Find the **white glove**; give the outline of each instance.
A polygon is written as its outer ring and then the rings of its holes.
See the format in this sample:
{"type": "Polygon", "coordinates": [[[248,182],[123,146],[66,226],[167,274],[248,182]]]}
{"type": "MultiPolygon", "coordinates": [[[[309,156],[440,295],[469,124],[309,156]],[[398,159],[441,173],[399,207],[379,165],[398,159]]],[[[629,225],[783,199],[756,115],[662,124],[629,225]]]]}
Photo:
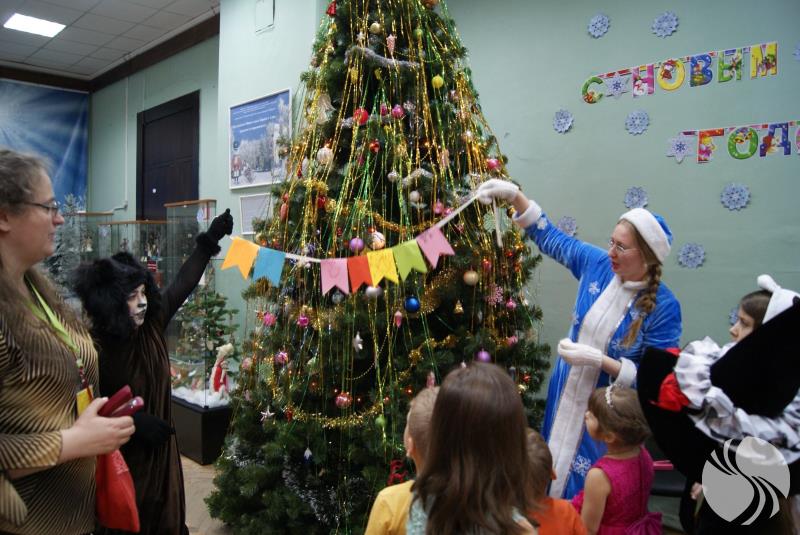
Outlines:
{"type": "Polygon", "coordinates": [[[594,368],[600,368],[603,360],[603,354],[600,350],[585,344],[581,344],[573,342],[568,338],[564,338],[558,342],[558,354],[569,364],[573,366],[586,366],[594,368]]]}
{"type": "Polygon", "coordinates": [[[484,204],[491,204],[493,200],[503,200],[510,203],[513,201],[520,190],[517,185],[508,181],[494,178],[486,181],[481,184],[477,191],[479,201],[484,204]]]}

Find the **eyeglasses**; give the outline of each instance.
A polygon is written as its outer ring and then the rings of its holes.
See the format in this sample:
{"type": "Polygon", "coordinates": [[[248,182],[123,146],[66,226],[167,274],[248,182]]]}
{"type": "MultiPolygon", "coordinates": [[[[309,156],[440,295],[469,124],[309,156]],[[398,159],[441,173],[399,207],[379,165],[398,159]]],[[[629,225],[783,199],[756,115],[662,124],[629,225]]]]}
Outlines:
{"type": "Polygon", "coordinates": [[[60,211],[60,204],[56,201],[46,204],[42,203],[30,202],[23,202],[22,204],[30,205],[39,207],[47,211],[51,217],[55,217],[60,211]]]}
{"type": "Polygon", "coordinates": [[[630,250],[635,250],[637,247],[626,247],[612,239],[610,239],[608,243],[608,248],[615,250],[619,254],[623,254],[630,250]]]}

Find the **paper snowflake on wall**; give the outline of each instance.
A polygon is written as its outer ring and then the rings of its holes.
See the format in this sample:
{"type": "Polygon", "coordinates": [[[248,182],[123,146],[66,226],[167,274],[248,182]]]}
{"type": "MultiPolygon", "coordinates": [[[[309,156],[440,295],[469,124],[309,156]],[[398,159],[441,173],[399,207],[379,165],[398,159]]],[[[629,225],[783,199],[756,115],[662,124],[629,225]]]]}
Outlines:
{"type": "Polygon", "coordinates": [[[604,35],[608,30],[610,25],[610,21],[609,17],[602,13],[598,13],[590,19],[587,30],[590,35],[595,38],[598,38],[604,35]]]}
{"type": "Polygon", "coordinates": [[[669,147],[666,156],[671,157],[675,157],[676,163],[681,163],[685,157],[694,154],[693,149],[694,144],[692,138],[681,133],[676,137],[669,139],[669,147]]]}
{"type": "Polygon", "coordinates": [[[743,209],[749,203],[750,197],[750,192],[748,186],[741,184],[732,183],[725,186],[720,195],[721,203],[731,211],[743,209]]]}
{"type": "Polygon", "coordinates": [[[633,110],[628,116],[625,123],[626,128],[629,133],[633,135],[639,135],[646,131],[649,124],[649,115],[644,110],[633,110]]]}
{"type": "Polygon", "coordinates": [[[628,92],[628,88],[630,80],[630,76],[622,76],[617,72],[613,77],[604,81],[607,88],[606,95],[613,96],[616,100],[624,93],[628,92]]]}
{"type": "Polygon", "coordinates": [[[734,325],[738,320],[738,306],[732,308],[729,314],[729,321],[730,325],[734,325]]]}
{"type": "Polygon", "coordinates": [[[563,134],[570,130],[573,123],[574,119],[573,115],[567,110],[563,109],[559,109],[555,114],[553,120],[553,128],[558,132],[563,134]]]}
{"type": "Polygon", "coordinates": [[[705,251],[702,245],[695,243],[687,243],[680,248],[678,260],[680,265],[687,268],[696,269],[700,267],[704,263],[705,257],[705,251]]]}
{"type": "Polygon", "coordinates": [[[575,218],[570,216],[562,216],[557,223],[557,227],[563,232],[569,236],[574,236],[576,232],[577,226],[575,218]]]}
{"type": "Polygon", "coordinates": [[[648,203],[648,199],[647,192],[642,187],[634,186],[628,189],[625,194],[624,203],[628,209],[639,208],[644,208],[648,203]]]}
{"type": "Polygon", "coordinates": [[[794,58],[798,61],[800,61],[800,42],[798,42],[793,53],[794,58]]]}
{"type": "Polygon", "coordinates": [[[679,22],[677,16],[674,12],[667,11],[658,16],[654,19],[651,27],[654,34],[660,37],[665,38],[673,34],[676,30],[679,22]]]}

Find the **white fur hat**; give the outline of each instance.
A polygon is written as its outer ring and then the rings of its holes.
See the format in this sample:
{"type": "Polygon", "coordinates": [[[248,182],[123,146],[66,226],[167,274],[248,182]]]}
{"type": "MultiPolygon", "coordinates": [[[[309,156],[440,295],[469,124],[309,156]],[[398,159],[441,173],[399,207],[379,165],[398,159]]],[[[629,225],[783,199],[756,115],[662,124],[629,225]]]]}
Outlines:
{"type": "Polygon", "coordinates": [[[800,299],[800,294],[790,290],[782,288],[778,285],[770,275],[762,274],[757,279],[759,287],[772,293],[772,295],[768,304],[762,323],[765,323],[775,316],[792,306],[794,299],[800,299]]]}
{"type": "Polygon", "coordinates": [[[662,264],[670,252],[672,240],[672,233],[663,218],[643,208],[634,208],[620,216],[620,220],[625,220],[632,224],[640,235],[652,250],[662,264]]]}

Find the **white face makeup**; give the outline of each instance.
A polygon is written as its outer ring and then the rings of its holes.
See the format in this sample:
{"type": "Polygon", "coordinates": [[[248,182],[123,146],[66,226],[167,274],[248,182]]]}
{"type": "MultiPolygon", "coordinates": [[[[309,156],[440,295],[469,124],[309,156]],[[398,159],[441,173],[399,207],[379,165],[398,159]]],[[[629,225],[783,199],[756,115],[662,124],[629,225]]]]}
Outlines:
{"type": "Polygon", "coordinates": [[[127,298],[127,302],[130,316],[136,328],[140,327],[144,322],[147,309],[147,298],[145,294],[145,285],[141,284],[130,293],[127,298]]]}

